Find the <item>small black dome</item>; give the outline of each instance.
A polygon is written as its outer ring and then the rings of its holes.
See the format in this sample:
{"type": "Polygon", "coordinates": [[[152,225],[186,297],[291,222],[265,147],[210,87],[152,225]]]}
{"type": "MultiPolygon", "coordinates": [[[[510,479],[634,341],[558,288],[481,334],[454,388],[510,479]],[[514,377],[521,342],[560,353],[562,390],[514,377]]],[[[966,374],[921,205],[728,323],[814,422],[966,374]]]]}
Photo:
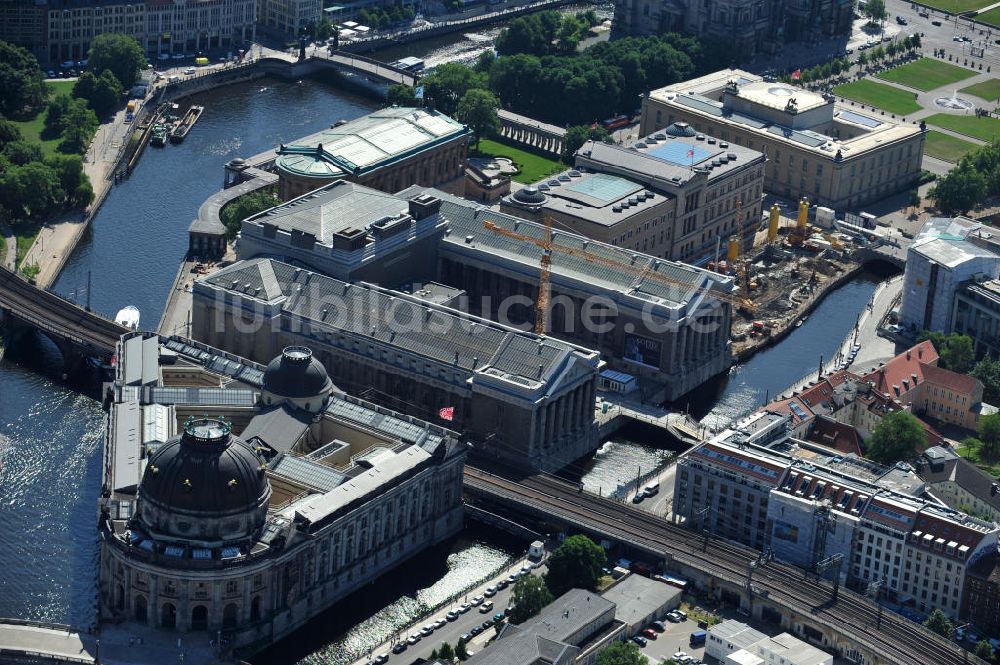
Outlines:
{"type": "Polygon", "coordinates": [[[687,122],[674,122],[665,129],[666,134],[674,136],[685,136],[690,137],[697,136],[695,131],[687,122]]]}
{"type": "Polygon", "coordinates": [[[333,390],[333,385],[323,365],[313,357],[310,348],[299,346],[290,346],[285,348],[280,356],[269,363],[264,373],[262,386],[263,390],[287,399],[300,399],[329,394],[333,390]]]}
{"type": "Polygon", "coordinates": [[[256,511],[270,496],[270,488],[262,465],[264,461],[248,443],[231,434],[231,425],[221,420],[205,418],[188,421],[181,436],[171,440],[159,447],[149,458],[139,489],[139,500],[148,502],[165,511],[211,517],[256,511]]]}
{"type": "Polygon", "coordinates": [[[520,203],[532,205],[544,203],[546,199],[545,195],[532,185],[523,188],[519,190],[513,195],[513,199],[520,203]]]}

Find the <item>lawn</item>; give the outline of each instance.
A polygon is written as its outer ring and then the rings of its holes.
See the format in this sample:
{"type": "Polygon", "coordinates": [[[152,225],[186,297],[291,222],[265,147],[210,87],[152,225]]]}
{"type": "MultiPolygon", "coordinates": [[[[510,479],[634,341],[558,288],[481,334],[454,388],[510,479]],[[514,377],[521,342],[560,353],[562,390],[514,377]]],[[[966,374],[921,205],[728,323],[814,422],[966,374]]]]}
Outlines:
{"type": "Polygon", "coordinates": [[[921,4],[953,14],[962,13],[975,10],[993,4],[994,0],[921,0],[921,4]]]}
{"type": "Polygon", "coordinates": [[[21,268],[22,261],[33,244],[41,228],[41,224],[36,224],[25,222],[12,224],[11,228],[16,238],[16,267],[21,268]]]}
{"type": "Polygon", "coordinates": [[[924,151],[927,155],[950,162],[955,163],[965,154],[979,147],[978,145],[931,129],[926,135],[924,151]]]}
{"type": "Polygon", "coordinates": [[[958,92],[966,93],[987,101],[994,101],[1000,99],[1000,79],[989,79],[989,80],[963,88],[958,92]]]}
{"type": "Polygon", "coordinates": [[[955,449],[957,454],[976,464],[979,468],[995,477],[1000,477],[1000,464],[991,465],[979,459],[978,452],[972,448],[964,445],[960,445],[955,449]]]}
{"type": "Polygon", "coordinates": [[[844,84],[833,88],[834,94],[896,114],[904,116],[917,111],[923,108],[914,100],[914,94],[894,87],[868,80],[861,80],[844,84]]]}
{"type": "Polygon", "coordinates": [[[493,140],[482,139],[478,147],[478,156],[507,157],[513,161],[520,171],[511,177],[516,182],[527,184],[535,183],[543,178],[561,172],[569,167],[556,160],[493,140]]]}
{"type": "Polygon", "coordinates": [[[923,91],[933,90],[974,76],[975,72],[962,67],[929,58],[922,58],[913,62],[885,71],[878,75],[880,78],[923,91]]]}
{"type": "Polygon", "coordinates": [[[955,115],[944,113],[938,113],[925,118],[927,123],[988,142],[1000,134],[1000,120],[992,118],[969,115],[955,115]]]}
{"type": "Polygon", "coordinates": [[[977,15],[975,19],[977,22],[981,22],[986,24],[1000,27],[1000,8],[995,8],[977,15]]]}
{"type": "MultiPolygon", "coordinates": [[[[34,118],[13,121],[19,128],[25,141],[40,143],[45,157],[57,153],[57,147],[61,140],[59,136],[49,139],[42,139],[41,135],[44,129],[45,109],[44,106],[34,118]]],[[[50,90],[49,100],[60,94],[70,94],[76,81],[55,81],[46,83],[50,90]]]]}

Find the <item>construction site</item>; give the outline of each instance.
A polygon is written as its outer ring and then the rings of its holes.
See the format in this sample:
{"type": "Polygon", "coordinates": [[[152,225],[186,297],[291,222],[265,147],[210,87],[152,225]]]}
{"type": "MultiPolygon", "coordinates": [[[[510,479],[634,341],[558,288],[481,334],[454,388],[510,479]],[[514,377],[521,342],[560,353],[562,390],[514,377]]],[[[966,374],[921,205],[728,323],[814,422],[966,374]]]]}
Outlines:
{"type": "Polygon", "coordinates": [[[832,210],[827,216],[824,209],[813,210],[817,223],[810,223],[810,207],[805,199],[799,202],[796,218],[784,217],[776,204],[771,207],[766,222],[755,235],[750,250],[742,251],[746,245],[740,237],[730,237],[726,259],[709,268],[736,277],[740,302],[736,309],[731,332],[734,354],[741,359],[768,345],[803,321],[814,306],[828,290],[839,285],[860,269],[860,263],[852,256],[857,241],[855,236],[833,230],[832,210]]]}

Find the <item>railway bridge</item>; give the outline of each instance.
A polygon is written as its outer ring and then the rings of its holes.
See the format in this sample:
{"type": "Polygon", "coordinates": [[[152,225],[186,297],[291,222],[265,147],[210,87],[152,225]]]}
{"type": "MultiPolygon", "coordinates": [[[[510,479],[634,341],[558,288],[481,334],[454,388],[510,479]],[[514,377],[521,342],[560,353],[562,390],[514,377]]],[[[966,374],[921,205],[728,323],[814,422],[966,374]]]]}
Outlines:
{"type": "Polygon", "coordinates": [[[50,339],[61,350],[66,368],[72,368],[75,363],[86,358],[96,358],[106,361],[111,359],[118,339],[127,329],[52,292],[37,287],[19,275],[4,268],[0,268],[0,319],[8,345],[12,345],[26,331],[35,330],[50,339]]]}
{"type": "Polygon", "coordinates": [[[532,526],[543,533],[549,529],[572,529],[610,543],[618,544],[696,582],[698,587],[766,622],[779,623],[784,630],[860,665],[954,665],[958,663],[985,665],[983,661],[923,627],[891,612],[884,612],[869,599],[841,588],[835,597],[832,584],[792,565],[774,561],[756,567],[748,589],[748,572],[751,562],[760,562],[760,552],[745,546],[696,533],[634,507],[583,492],[577,485],[546,475],[513,478],[466,466],[464,487],[470,503],[489,506],[491,510],[532,522],[532,526]]]}

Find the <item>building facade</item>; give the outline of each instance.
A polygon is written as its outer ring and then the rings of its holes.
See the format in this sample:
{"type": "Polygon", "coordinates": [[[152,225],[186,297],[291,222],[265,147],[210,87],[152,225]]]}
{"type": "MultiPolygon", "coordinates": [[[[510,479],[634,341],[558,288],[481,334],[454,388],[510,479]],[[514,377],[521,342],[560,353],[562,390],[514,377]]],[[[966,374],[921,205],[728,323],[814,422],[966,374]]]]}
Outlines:
{"type": "Polygon", "coordinates": [[[182,339],[136,336],[121,339],[104,454],[104,492],[101,501],[100,612],[105,620],[134,622],[174,633],[207,632],[206,639],[222,639],[219,656],[257,651],[292,632],[329,607],[426,548],[456,534],[462,527],[461,493],[464,446],[448,431],[341,394],[306,347],[288,348],[266,367],[182,339]]]}
{"type": "Polygon", "coordinates": [[[685,122],[701,134],[764,153],[767,158],[763,186],[767,192],[792,200],[807,198],[811,203],[839,210],[853,210],[911,187],[920,175],[925,129],[879,115],[862,113],[835,103],[834,98],[782,83],[766,83],[761,77],[741,70],[728,69],[649,92],[643,100],[640,132],[645,136],[659,132],[676,122],[685,122]]]}
{"type": "Polygon", "coordinates": [[[732,48],[735,57],[744,57],[762,53],[779,53],[787,41],[806,41],[813,42],[850,32],[853,18],[854,4],[843,0],[786,0],[781,2],[769,3],[752,0],[727,0],[715,3],[704,0],[685,0],[681,2],[668,2],[664,0],[619,0],[615,3],[614,32],[626,35],[655,35],[667,32],[677,32],[714,38],[732,48]]]}
{"type": "Polygon", "coordinates": [[[300,35],[321,17],[323,8],[322,0],[259,0],[258,7],[258,22],[267,30],[286,35],[300,35]]]}
{"type": "Polygon", "coordinates": [[[193,295],[192,330],[197,339],[253,359],[268,359],[285,345],[308,345],[340,385],[374,402],[459,429],[467,435],[481,457],[501,459],[514,465],[553,471],[589,453],[599,445],[593,422],[600,354],[552,338],[536,336],[469,315],[423,298],[360,283],[346,283],[267,258],[239,262],[195,283],[193,295]]]}
{"type": "Polygon", "coordinates": [[[994,359],[1000,358],[1000,280],[988,279],[981,281],[971,281],[963,283],[955,292],[953,312],[950,331],[968,336],[972,339],[977,357],[989,356],[994,359]]]}
{"type": "MultiPolygon", "coordinates": [[[[82,2],[67,0],[47,0],[39,5],[44,13],[44,37],[41,43],[33,45],[41,62],[58,63],[65,61],[86,59],[93,38],[104,33],[118,33],[133,36],[153,59],[162,54],[185,53],[189,54],[204,50],[222,48],[236,49],[255,37],[256,0],[200,0],[196,3],[177,0],[89,0],[82,2]]],[[[26,18],[17,23],[26,31],[26,18]]]]}
{"type": "Polygon", "coordinates": [[[999,526],[946,506],[925,494],[925,484],[909,469],[883,467],[852,455],[834,455],[797,439],[780,439],[764,446],[753,442],[750,435],[739,427],[695,448],[678,461],[674,500],[675,518],[723,537],[734,539],[759,549],[770,549],[777,557],[808,569],[837,553],[845,556],[839,573],[844,584],[863,590],[873,580],[884,580],[887,598],[925,613],[937,607],[952,617],[964,617],[962,603],[969,565],[997,551],[999,526]]]}
{"type": "Polygon", "coordinates": [[[551,217],[556,226],[610,244],[664,258],[703,266],[714,257],[725,256],[730,239],[741,239],[743,248],[749,249],[760,221],[765,159],[762,153],[697,133],[687,124],[679,121],[626,147],[591,141],[576,151],[576,168],[504,198],[500,210],[536,221],[551,217]]]}

